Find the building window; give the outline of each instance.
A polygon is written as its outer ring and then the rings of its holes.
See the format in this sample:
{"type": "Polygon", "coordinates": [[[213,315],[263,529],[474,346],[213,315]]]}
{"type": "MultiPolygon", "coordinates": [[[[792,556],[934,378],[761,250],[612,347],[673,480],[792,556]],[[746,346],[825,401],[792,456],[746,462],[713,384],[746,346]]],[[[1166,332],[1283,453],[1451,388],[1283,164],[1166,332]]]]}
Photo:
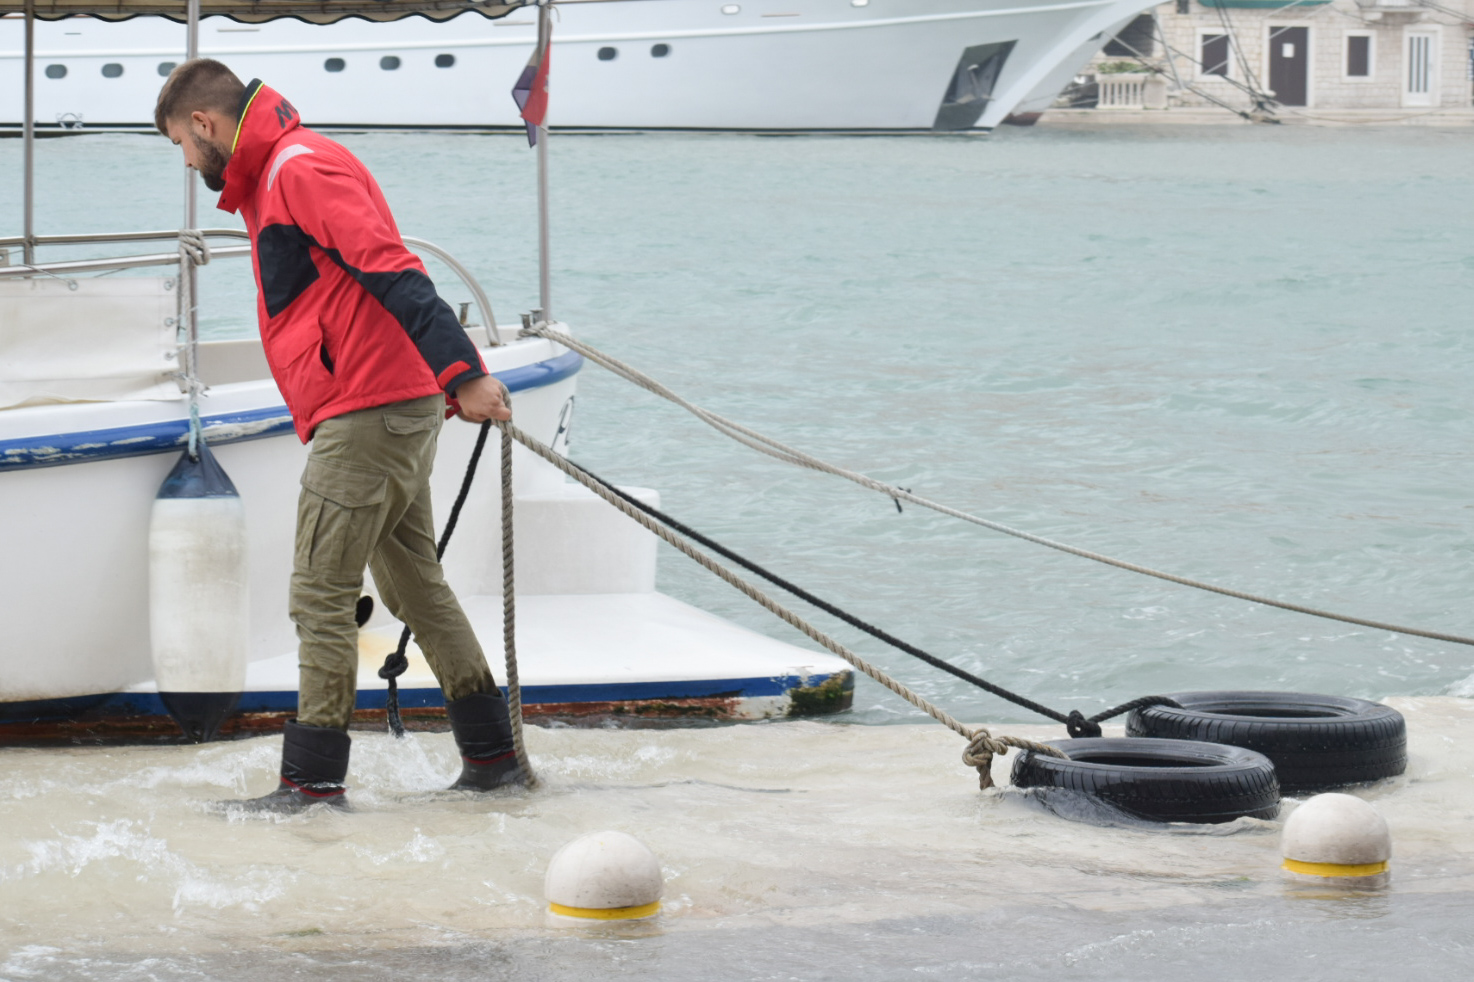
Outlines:
{"type": "Polygon", "coordinates": [[[346,66],[344,59],[336,57],[325,59],[324,68],[327,72],[333,73],[342,72],[346,66]]]}
{"type": "Polygon", "coordinates": [[[613,61],[617,56],[617,48],[605,46],[598,49],[597,56],[600,61],[613,61]]]}
{"type": "Polygon", "coordinates": [[[1103,49],[1105,55],[1113,57],[1152,57],[1155,52],[1156,21],[1153,14],[1146,13],[1138,16],[1106,43],[1103,49]]]}
{"type": "Polygon", "coordinates": [[[651,56],[657,58],[667,57],[670,52],[670,46],[663,43],[659,43],[652,46],[651,51],[651,56]]]}
{"type": "Polygon", "coordinates": [[[1435,57],[1435,35],[1431,33],[1410,33],[1406,34],[1406,96],[1413,97],[1409,104],[1433,104],[1432,99],[1436,74],[1434,67],[1435,57]]]}
{"type": "Polygon", "coordinates": [[[1212,75],[1226,77],[1230,74],[1231,41],[1227,34],[1204,34],[1199,37],[1200,51],[1200,74],[1205,76],[1212,75]]]}
{"type": "Polygon", "coordinates": [[[117,78],[122,76],[124,72],[123,66],[119,63],[107,63],[102,66],[101,73],[105,78],[117,78]]]}
{"type": "Polygon", "coordinates": [[[447,53],[443,53],[436,56],[434,63],[436,67],[448,69],[454,66],[456,62],[455,55],[447,53]]]}
{"type": "Polygon", "coordinates": [[[168,77],[177,66],[177,63],[171,62],[161,62],[157,67],[158,76],[168,77]]]}
{"type": "Polygon", "coordinates": [[[53,64],[46,66],[44,74],[47,78],[54,79],[61,79],[66,77],[68,70],[66,66],[61,64],[53,64]]]}
{"type": "Polygon", "coordinates": [[[1372,37],[1368,34],[1347,34],[1346,41],[1345,75],[1349,78],[1369,78],[1372,74],[1372,37]]]}
{"type": "Polygon", "coordinates": [[[401,64],[401,60],[398,56],[390,55],[386,55],[380,59],[380,66],[382,70],[389,71],[397,70],[401,64]]]}

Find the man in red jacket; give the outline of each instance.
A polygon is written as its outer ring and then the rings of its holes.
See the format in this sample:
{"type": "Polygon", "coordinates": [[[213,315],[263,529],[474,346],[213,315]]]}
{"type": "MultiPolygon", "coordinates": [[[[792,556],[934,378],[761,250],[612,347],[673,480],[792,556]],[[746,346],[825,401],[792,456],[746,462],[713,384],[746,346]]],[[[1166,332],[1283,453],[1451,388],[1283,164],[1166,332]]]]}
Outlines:
{"type": "Polygon", "coordinates": [[[247,805],[262,810],[298,810],[318,801],[342,805],[350,742],[346,730],[355,702],[358,659],[355,611],[367,565],[389,611],[409,625],[443,689],[450,721],[465,765],[455,788],[487,791],[522,778],[512,750],[509,714],[476,638],[437,561],[428,481],[447,398],[454,401],[463,420],[510,419],[506,390],[486,369],[448,304],[439,298],[419,259],[405,248],[384,197],[367,168],[344,147],[304,127],[290,102],[257,80],[244,85],[223,63],[197,58],[177,66],[160,91],[154,121],[219,198],[220,209],[241,214],[249,231],[258,290],[258,317],[265,356],[301,438],[312,445],[301,482],[290,610],[300,640],[299,716],[286,724],[279,788],[247,805]]]}

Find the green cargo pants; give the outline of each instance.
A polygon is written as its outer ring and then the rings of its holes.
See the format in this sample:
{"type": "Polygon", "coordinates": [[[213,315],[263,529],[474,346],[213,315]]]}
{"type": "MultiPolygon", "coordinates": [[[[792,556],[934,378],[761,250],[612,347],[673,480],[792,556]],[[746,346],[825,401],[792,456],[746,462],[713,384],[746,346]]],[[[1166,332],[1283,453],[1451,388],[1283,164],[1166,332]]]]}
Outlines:
{"type": "Polygon", "coordinates": [[[445,406],[439,395],[343,414],[317,426],[302,477],[289,608],[298,633],[300,678],[298,721],[306,725],[346,729],[354,708],[359,657],[354,609],[362,590],[365,566],[371,569],[384,606],[410,628],[449,701],[494,689],[495,683],[480,646],[437,560],[429,483],[445,406]]]}

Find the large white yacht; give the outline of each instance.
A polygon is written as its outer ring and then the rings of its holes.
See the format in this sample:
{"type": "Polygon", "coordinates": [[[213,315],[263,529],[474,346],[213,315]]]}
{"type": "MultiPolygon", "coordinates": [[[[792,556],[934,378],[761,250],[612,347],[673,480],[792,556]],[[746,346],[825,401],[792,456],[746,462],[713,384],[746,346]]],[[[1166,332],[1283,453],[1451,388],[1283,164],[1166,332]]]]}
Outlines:
{"type": "MultiPolygon", "coordinates": [[[[991,128],[1010,116],[1041,110],[1113,33],[1150,5],[1148,0],[561,0],[556,5],[551,77],[556,109],[548,122],[560,129],[695,129],[765,131],[959,131],[991,128]]],[[[521,127],[510,91],[532,51],[536,34],[536,13],[515,11],[497,20],[471,12],[441,23],[415,18],[386,24],[349,20],[322,27],[288,19],[254,25],[208,16],[201,27],[200,53],[225,60],[244,78],[259,77],[292,98],[310,125],[333,127],[435,127],[485,129],[521,127]]],[[[144,16],[114,24],[87,16],[37,24],[36,117],[39,128],[147,128],[161,78],[184,56],[185,29],[172,21],[144,16]]],[[[0,127],[19,126],[22,114],[22,21],[8,16],[0,23],[0,127]]]]}

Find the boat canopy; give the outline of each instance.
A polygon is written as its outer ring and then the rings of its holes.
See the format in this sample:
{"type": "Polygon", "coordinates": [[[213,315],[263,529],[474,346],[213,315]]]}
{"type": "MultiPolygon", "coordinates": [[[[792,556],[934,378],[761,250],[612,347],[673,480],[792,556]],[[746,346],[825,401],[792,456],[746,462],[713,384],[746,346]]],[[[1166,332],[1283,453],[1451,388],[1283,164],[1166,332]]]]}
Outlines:
{"type": "MultiPolygon", "coordinates": [[[[472,10],[489,18],[500,18],[518,8],[535,5],[535,0],[314,0],[199,0],[199,16],[223,16],[242,23],[260,23],[277,19],[292,18],[316,24],[327,24],[350,18],[358,18],[371,21],[393,21],[416,15],[440,22],[472,10]]],[[[0,15],[25,14],[29,9],[37,19],[52,21],[83,15],[109,21],[119,21],[146,15],[163,17],[183,23],[187,22],[189,4],[184,0],[32,0],[0,0],[0,15]]]]}

